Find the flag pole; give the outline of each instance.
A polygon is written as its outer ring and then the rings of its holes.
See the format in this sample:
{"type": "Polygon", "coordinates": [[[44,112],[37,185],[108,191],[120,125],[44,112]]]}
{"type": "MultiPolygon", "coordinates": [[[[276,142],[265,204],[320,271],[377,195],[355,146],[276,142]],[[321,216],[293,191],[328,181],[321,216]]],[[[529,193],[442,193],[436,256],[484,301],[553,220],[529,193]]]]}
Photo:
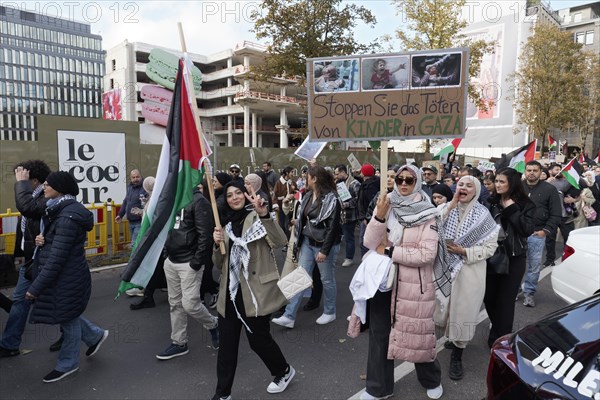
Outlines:
{"type": "MultiPolygon", "coordinates": [[[[211,168],[205,167],[205,173],[214,220],[216,228],[217,227],[222,229],[220,221],[214,190],[211,173],[211,168]]],[[[206,157],[206,149],[201,125],[198,114],[198,109],[195,97],[195,91],[192,84],[192,94],[193,102],[192,111],[201,149],[201,154],[203,158],[206,157]]],[[[187,49],[181,22],[178,22],[178,28],[181,47],[183,53],[187,53],[187,49]]],[[[222,255],[226,255],[224,242],[220,242],[220,251],[222,255]]],[[[188,82],[193,83],[193,80],[191,75],[191,71],[188,71],[188,82]]]]}

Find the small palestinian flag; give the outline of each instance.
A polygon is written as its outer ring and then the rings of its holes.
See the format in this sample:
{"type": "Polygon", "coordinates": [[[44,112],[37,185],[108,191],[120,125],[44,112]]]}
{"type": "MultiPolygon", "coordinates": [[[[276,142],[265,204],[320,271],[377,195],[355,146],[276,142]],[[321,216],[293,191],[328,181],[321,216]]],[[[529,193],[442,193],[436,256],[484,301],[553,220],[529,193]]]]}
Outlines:
{"type": "Polygon", "coordinates": [[[516,170],[522,174],[525,170],[525,165],[526,163],[535,159],[535,152],[537,141],[536,139],[528,144],[509,153],[503,156],[501,160],[496,163],[496,172],[503,168],[512,168],[516,170]]]}
{"type": "Polygon", "coordinates": [[[557,142],[550,136],[548,136],[549,140],[549,151],[556,151],[557,147],[557,142]]]}
{"type": "Polygon", "coordinates": [[[562,174],[569,183],[576,188],[580,189],[579,183],[583,170],[582,166],[579,163],[576,158],[573,158],[561,171],[562,174]]]}
{"type": "Polygon", "coordinates": [[[458,147],[462,140],[461,138],[457,138],[455,139],[454,139],[447,145],[438,152],[433,158],[433,160],[439,160],[445,156],[447,161],[447,156],[452,153],[456,153],[458,147]]]}

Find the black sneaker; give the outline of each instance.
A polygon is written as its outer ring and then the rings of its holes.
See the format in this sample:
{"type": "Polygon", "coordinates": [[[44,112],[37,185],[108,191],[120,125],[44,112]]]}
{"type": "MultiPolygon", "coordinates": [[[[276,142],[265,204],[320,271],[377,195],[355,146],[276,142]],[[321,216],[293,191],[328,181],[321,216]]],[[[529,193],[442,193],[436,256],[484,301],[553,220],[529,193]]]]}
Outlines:
{"type": "Polygon", "coordinates": [[[185,355],[189,353],[188,345],[186,344],[180,346],[172,343],[167,349],[160,354],[156,355],[156,358],[162,360],[168,360],[176,357],[185,355]]]}
{"type": "Polygon", "coordinates": [[[64,335],[65,334],[61,333],[61,336],[57,341],[52,344],[51,344],[49,348],[50,352],[54,352],[59,351],[62,346],[62,344],[64,339],[64,335]]]}
{"type": "Polygon", "coordinates": [[[77,371],[79,367],[77,367],[72,370],[65,372],[63,372],[55,370],[52,371],[43,378],[43,382],[46,383],[51,383],[56,382],[77,371]]]}
{"type": "Polygon", "coordinates": [[[18,349],[9,349],[2,347],[0,347],[0,358],[11,357],[16,356],[20,354],[20,350],[18,349]]]}
{"type": "Polygon", "coordinates": [[[555,262],[553,261],[547,261],[544,263],[544,267],[551,267],[555,266],[555,262]]]}
{"type": "Polygon", "coordinates": [[[218,327],[216,327],[214,328],[209,330],[211,337],[211,345],[212,349],[217,350],[219,349],[220,341],[218,329],[218,327]]]}
{"type": "Polygon", "coordinates": [[[89,347],[87,351],[86,352],[86,356],[90,357],[96,354],[100,348],[102,344],[107,338],[109,334],[109,330],[105,330],[102,337],[100,339],[97,343],[89,347]]]}
{"type": "Polygon", "coordinates": [[[145,298],[138,303],[134,303],[130,304],[130,309],[133,310],[137,310],[145,308],[153,308],[156,306],[154,300],[145,298]]]}
{"type": "Polygon", "coordinates": [[[275,379],[271,382],[267,388],[267,392],[272,393],[280,393],[284,391],[287,387],[295,375],[295,369],[289,364],[288,367],[284,375],[282,376],[275,377],[275,379]]]}

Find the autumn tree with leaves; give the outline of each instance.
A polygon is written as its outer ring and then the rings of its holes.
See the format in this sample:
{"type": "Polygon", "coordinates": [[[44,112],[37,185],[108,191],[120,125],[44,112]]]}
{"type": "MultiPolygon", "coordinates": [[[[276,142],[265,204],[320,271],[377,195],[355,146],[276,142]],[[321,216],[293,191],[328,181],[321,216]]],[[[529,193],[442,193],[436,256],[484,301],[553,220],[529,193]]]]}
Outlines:
{"type": "Polygon", "coordinates": [[[573,41],[572,34],[561,30],[557,27],[547,24],[538,24],[533,27],[533,32],[525,44],[519,57],[519,69],[508,78],[514,80],[515,89],[514,94],[511,98],[514,102],[518,123],[527,126],[531,136],[540,139],[543,150],[547,135],[554,129],[567,129],[580,123],[582,119],[582,109],[585,105],[584,98],[584,83],[592,77],[586,75],[586,56],[581,51],[582,45],[573,41]]]}
{"type": "MultiPolygon", "coordinates": [[[[465,47],[469,48],[470,54],[468,77],[475,77],[479,75],[482,58],[484,54],[493,51],[496,42],[469,39],[460,32],[469,25],[461,16],[466,0],[449,1],[445,0],[395,0],[393,3],[397,12],[407,22],[405,27],[397,28],[395,32],[403,51],[410,51],[465,47]]],[[[483,92],[485,88],[469,83],[468,88],[468,97],[479,109],[487,111],[488,105],[484,98],[483,92]]],[[[425,146],[425,152],[430,152],[430,143],[427,139],[425,146]]],[[[391,36],[386,38],[388,43],[392,41],[391,36]]]]}
{"type": "Polygon", "coordinates": [[[268,78],[274,76],[301,76],[299,84],[303,84],[306,73],[306,59],[311,58],[357,54],[369,52],[371,45],[358,42],[354,37],[354,29],[359,22],[374,27],[377,18],[367,8],[338,0],[262,0],[260,6],[261,11],[254,12],[252,17],[255,21],[253,30],[258,39],[266,39],[268,43],[268,54],[263,64],[255,67],[254,71],[260,77],[268,78]]]}
{"type": "MultiPolygon", "coordinates": [[[[588,137],[592,134],[600,135],[600,55],[591,53],[585,53],[585,81],[581,87],[581,99],[583,104],[576,115],[577,119],[575,123],[579,132],[581,153],[587,153],[585,148],[588,137]]],[[[586,149],[592,151],[595,149],[586,149]]]]}

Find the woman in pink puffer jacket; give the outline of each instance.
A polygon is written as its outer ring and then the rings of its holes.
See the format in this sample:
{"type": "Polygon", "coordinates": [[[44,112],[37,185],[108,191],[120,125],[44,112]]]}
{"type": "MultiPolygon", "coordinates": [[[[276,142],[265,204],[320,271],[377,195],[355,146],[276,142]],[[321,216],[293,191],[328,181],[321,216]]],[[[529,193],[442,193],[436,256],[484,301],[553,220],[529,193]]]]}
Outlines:
{"type": "Polygon", "coordinates": [[[436,340],[433,316],[436,305],[436,289],[440,289],[448,296],[450,287],[450,274],[437,262],[440,239],[438,231],[438,214],[428,197],[421,189],[421,175],[419,169],[411,165],[400,167],[395,179],[395,190],[386,196],[380,197],[373,218],[367,227],[364,239],[365,246],[372,250],[390,257],[393,261],[392,268],[396,275],[391,288],[386,290],[386,278],[370,301],[369,346],[366,389],[360,398],[367,399],[392,397],[394,385],[394,358],[414,362],[419,382],[426,388],[428,397],[435,399],[442,397],[441,372],[439,363],[436,359],[436,340]],[[381,243],[387,232],[387,243],[381,243]]]}

